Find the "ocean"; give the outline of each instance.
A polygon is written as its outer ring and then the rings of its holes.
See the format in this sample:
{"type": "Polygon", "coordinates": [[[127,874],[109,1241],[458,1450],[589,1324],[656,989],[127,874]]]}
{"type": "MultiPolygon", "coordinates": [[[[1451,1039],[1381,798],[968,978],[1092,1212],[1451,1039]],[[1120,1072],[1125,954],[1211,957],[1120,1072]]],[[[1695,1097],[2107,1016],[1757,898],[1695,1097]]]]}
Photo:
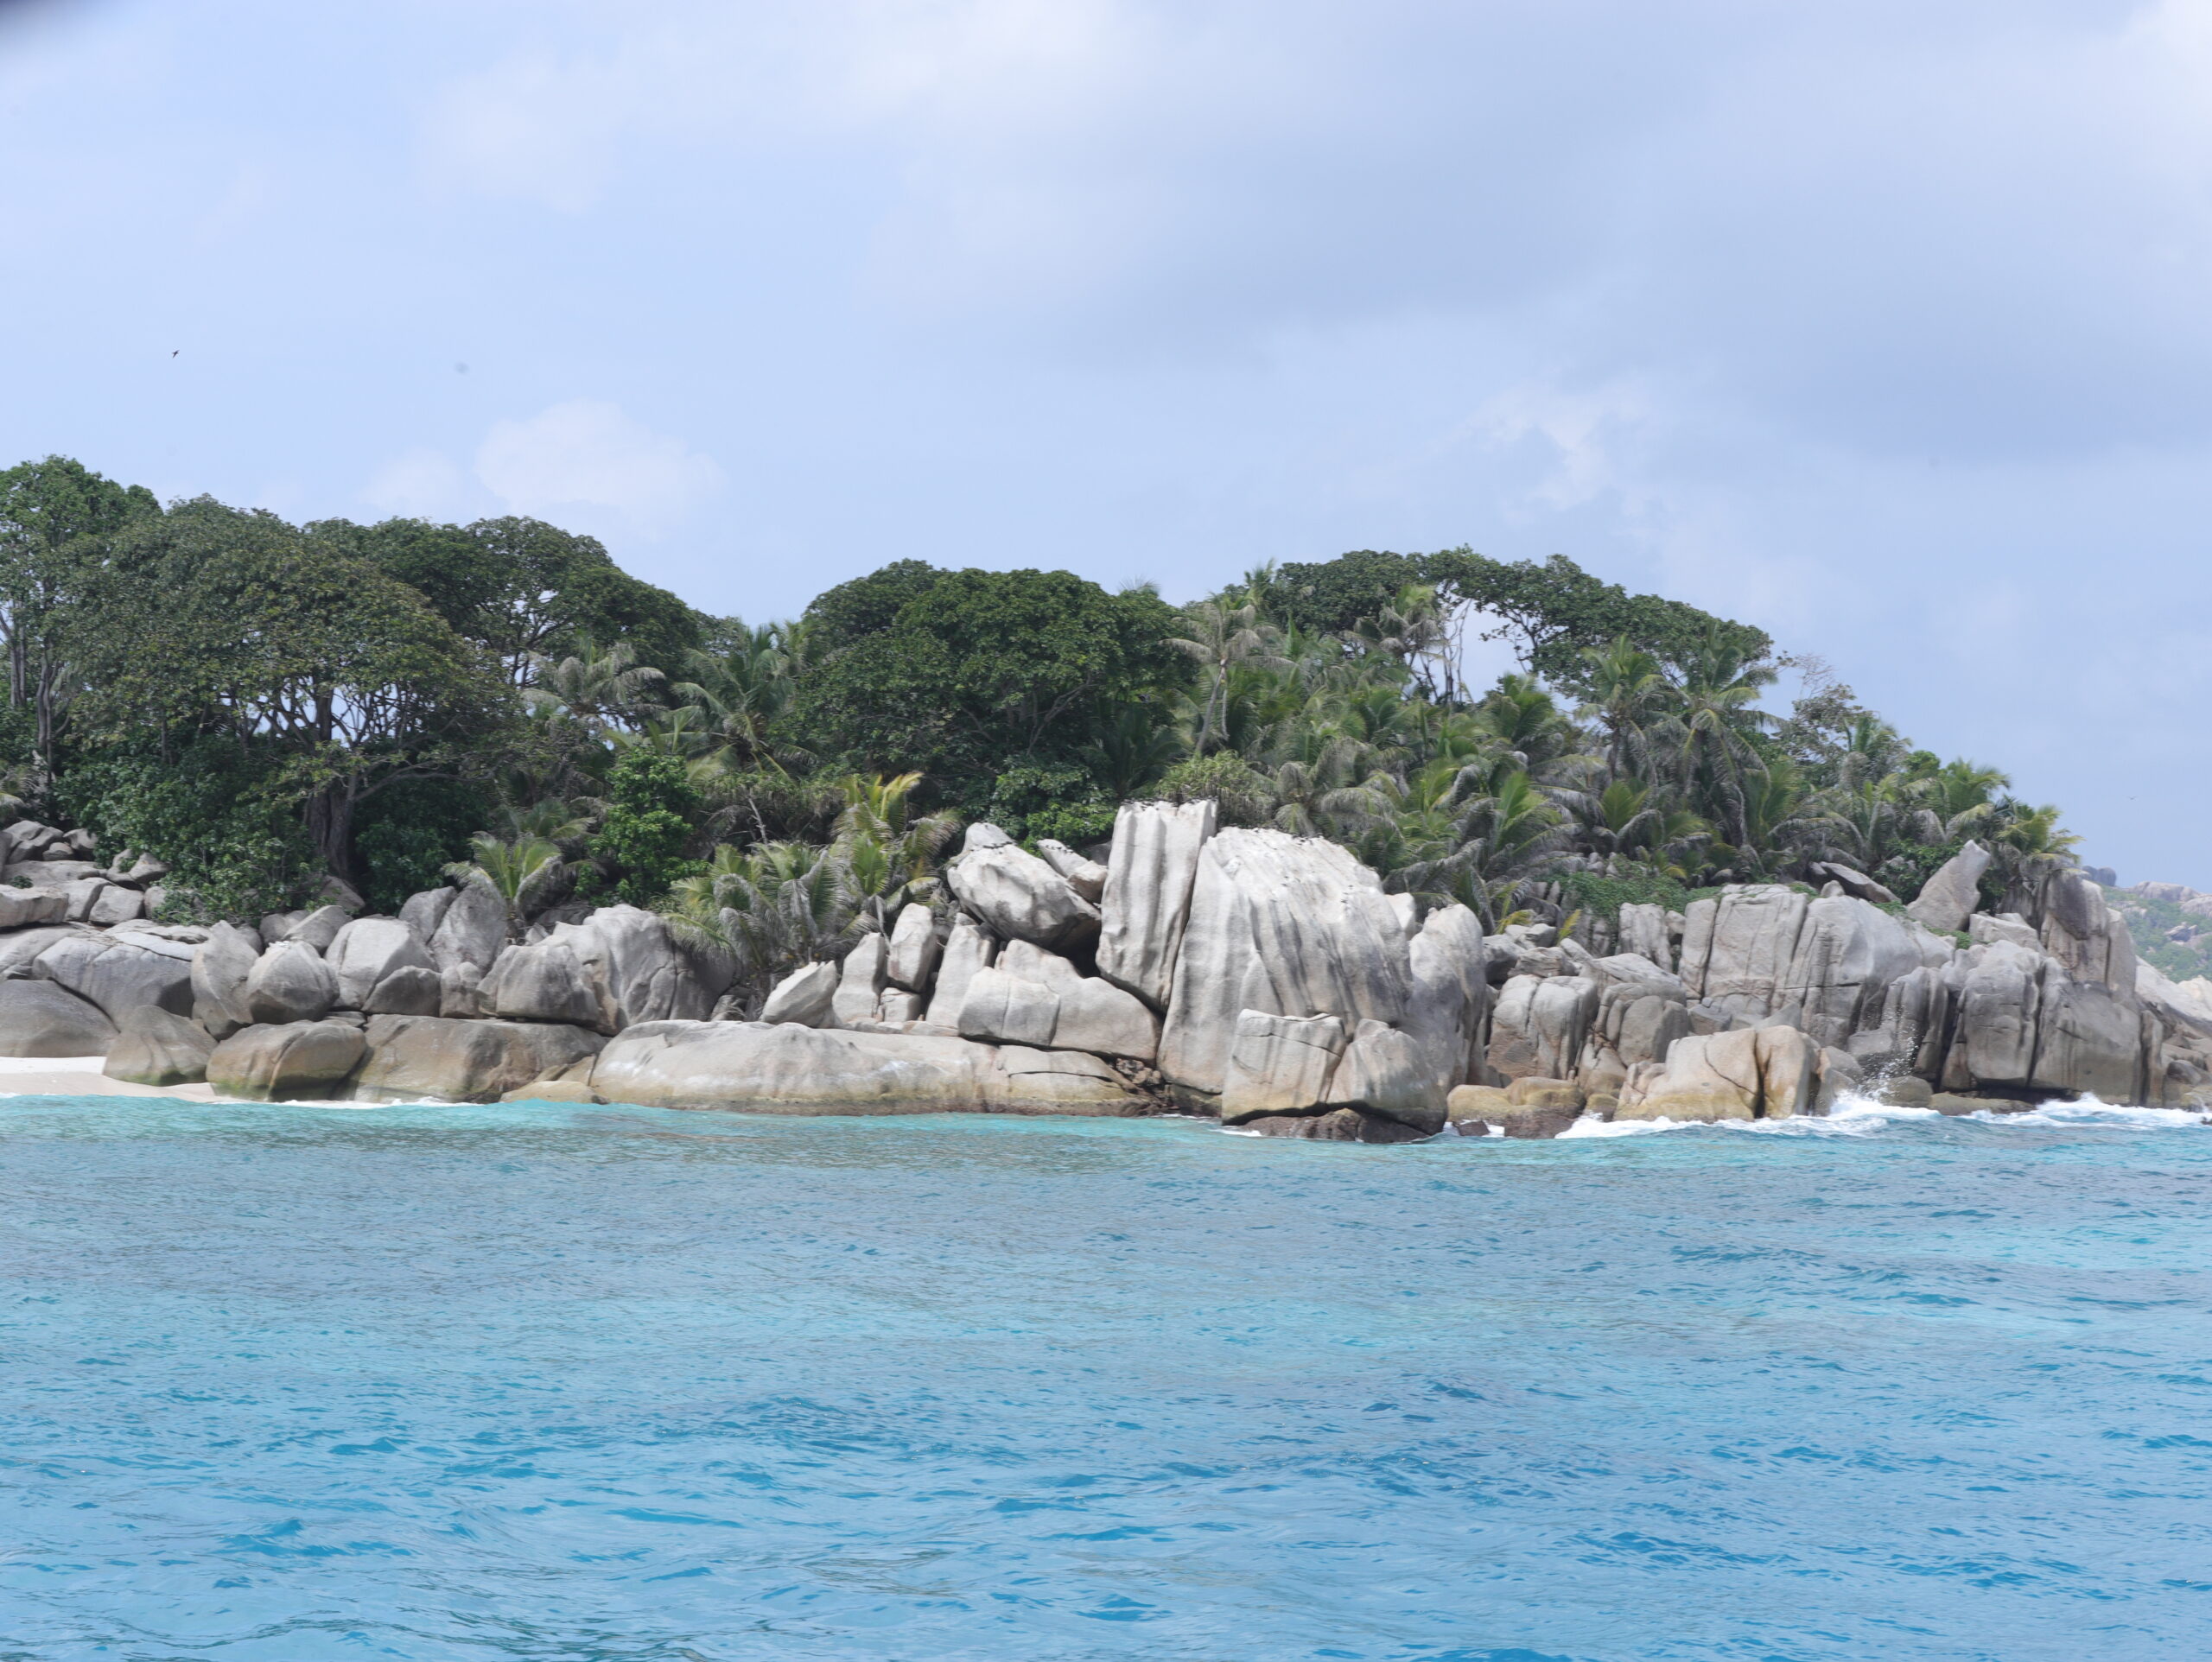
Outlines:
{"type": "Polygon", "coordinates": [[[2203,1658],[2212,1648],[2212,1131],[2183,1114],[2081,1106],[1986,1121],[1852,1107],[1831,1121],[1376,1148],[1254,1139],[1191,1120],[805,1120],[571,1107],[244,1107],[137,1099],[0,1100],[0,1659],[319,1662],[326,1659],[1363,1659],[1430,1662],[2203,1658]]]}

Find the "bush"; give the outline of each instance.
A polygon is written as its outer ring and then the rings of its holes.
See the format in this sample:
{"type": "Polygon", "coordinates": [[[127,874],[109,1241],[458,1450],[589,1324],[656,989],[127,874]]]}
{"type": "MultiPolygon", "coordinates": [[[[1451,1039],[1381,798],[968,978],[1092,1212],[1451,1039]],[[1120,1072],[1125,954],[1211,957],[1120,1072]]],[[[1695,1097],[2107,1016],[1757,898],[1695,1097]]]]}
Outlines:
{"type": "Polygon", "coordinates": [[[364,805],[355,821],[354,848],[365,872],[362,892],[374,911],[395,914],[409,895],[444,885],[446,864],[470,857],[469,836],[490,825],[494,806],[482,786],[457,781],[409,778],[389,785],[364,805]]]}
{"type": "Polygon", "coordinates": [[[988,820],[1019,840],[1033,842],[1040,838],[1052,838],[1078,847],[1110,838],[1118,804],[1104,796],[1084,770],[1066,763],[1014,767],[996,777],[990,796],[970,817],[988,820]]]}
{"type": "Polygon", "coordinates": [[[1691,901],[1718,890],[1692,891],[1678,880],[1661,873],[1637,873],[1618,876],[1573,870],[1556,878],[1562,892],[1562,904],[1567,910],[1580,910],[1618,926],[1620,908],[1625,904],[1656,904],[1669,911],[1682,911],[1691,901]]]}
{"type": "Polygon", "coordinates": [[[1211,799],[1217,802],[1219,823],[1225,826],[1256,826],[1267,823],[1275,807],[1275,797],[1268,780],[1233,751],[1224,751],[1185,760],[1170,768],[1150,794],[1153,799],[1178,802],[1211,799]]]}
{"type": "Polygon", "coordinates": [[[608,786],[610,805],[599,832],[589,841],[589,853],[613,868],[613,890],[618,899],[639,906],[652,906],[680,879],[703,871],[702,863],[683,858],[692,821],[702,805],[683,759],[660,752],[636,749],[623,756],[611,771],[608,786]]]}

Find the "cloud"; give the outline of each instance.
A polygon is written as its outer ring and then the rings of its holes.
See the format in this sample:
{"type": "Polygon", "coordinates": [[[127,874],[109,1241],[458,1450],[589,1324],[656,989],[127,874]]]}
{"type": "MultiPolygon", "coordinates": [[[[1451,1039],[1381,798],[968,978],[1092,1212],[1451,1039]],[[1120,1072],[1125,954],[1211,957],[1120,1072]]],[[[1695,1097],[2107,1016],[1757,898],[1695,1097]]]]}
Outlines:
{"type": "Polygon", "coordinates": [[[469,488],[460,467],[446,454],[420,447],[405,453],[380,468],[360,493],[367,504],[388,516],[441,519],[461,512],[469,488]]]}
{"type": "Polygon", "coordinates": [[[550,406],[528,420],[495,422],[476,454],[475,473],[481,483],[515,512],[549,518],[574,509],[607,509],[647,534],[664,530],[721,490],[726,479],[721,466],[673,437],[653,433],[611,403],[575,399],[550,406]]]}

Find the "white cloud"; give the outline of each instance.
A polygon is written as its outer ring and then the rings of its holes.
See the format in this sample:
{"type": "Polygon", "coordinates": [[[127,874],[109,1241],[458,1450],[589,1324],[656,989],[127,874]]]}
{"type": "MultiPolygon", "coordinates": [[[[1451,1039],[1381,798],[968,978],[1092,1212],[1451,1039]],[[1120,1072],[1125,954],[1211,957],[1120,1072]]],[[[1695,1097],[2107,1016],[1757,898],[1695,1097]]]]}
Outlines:
{"type": "Polygon", "coordinates": [[[385,515],[437,519],[460,513],[468,489],[461,468],[446,454],[419,447],[405,453],[380,468],[362,492],[362,499],[385,515]]]}
{"type": "Polygon", "coordinates": [[[653,433],[610,402],[572,400],[550,406],[530,419],[495,422],[478,451],[474,469],[480,482],[516,512],[550,517],[576,507],[611,510],[641,531],[662,530],[721,489],[726,479],[720,466],[674,437],[653,433]]]}

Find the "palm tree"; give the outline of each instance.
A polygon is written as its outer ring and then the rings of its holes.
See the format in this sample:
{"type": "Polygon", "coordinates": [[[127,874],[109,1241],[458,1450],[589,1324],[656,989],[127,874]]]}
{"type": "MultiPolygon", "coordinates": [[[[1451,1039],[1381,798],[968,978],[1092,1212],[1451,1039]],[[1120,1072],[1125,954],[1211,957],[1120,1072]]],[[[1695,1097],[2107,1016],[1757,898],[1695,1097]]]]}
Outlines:
{"type": "Polygon", "coordinates": [[[526,834],[509,842],[486,833],[478,833],[471,840],[474,859],[448,864],[445,873],[462,883],[480,885],[499,897],[505,910],[510,942],[522,940],[530,902],[565,870],[560,847],[543,836],[526,834]]]}
{"type": "Polygon", "coordinates": [[[1184,611],[1189,634],[1170,638],[1166,644],[1202,665],[1206,677],[1201,719],[1193,753],[1203,755],[1212,747],[1217,724],[1217,707],[1225,703],[1230,671],[1249,664],[1288,667],[1279,651],[1280,636],[1271,626],[1258,623],[1255,607],[1249,604],[1232,608],[1213,599],[1195,604],[1184,611]]]}
{"type": "Polygon", "coordinates": [[[625,639],[602,649],[588,635],[582,635],[569,655],[558,660],[533,655],[534,682],[524,695],[532,710],[557,710],[594,733],[631,720],[650,688],[665,682],[661,669],[637,663],[635,645],[625,639]]]}
{"type": "Polygon", "coordinates": [[[775,981],[803,963],[836,958],[874,925],[862,912],[862,902],[847,860],[837,849],[785,841],[764,844],[742,853],[727,845],[718,847],[705,874],[681,879],[673,887],[666,916],[678,939],[727,954],[734,966],[734,1002],[746,1018],[756,1018],[775,981]]]}
{"type": "Polygon", "coordinates": [[[1647,762],[1649,724],[1675,701],[1675,693],[1656,658],[1632,644],[1624,635],[1601,649],[1584,649],[1582,655],[1589,695],[1578,714],[1598,722],[1606,734],[1605,769],[1608,781],[1617,779],[1634,759],[1640,764],[1647,762]]]}

